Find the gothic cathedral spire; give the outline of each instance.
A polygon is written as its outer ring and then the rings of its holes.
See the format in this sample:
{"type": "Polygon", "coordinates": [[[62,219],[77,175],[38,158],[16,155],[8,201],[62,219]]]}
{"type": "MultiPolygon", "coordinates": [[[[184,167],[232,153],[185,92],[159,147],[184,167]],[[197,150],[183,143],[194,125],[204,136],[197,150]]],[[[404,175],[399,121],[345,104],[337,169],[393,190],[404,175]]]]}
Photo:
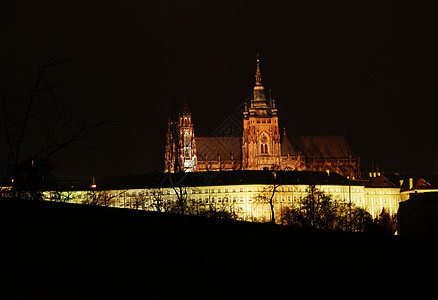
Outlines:
{"type": "Polygon", "coordinates": [[[260,67],[260,57],[258,53],[257,55],[257,64],[255,78],[255,84],[253,94],[253,100],[251,104],[252,108],[267,108],[266,97],[264,87],[262,84],[261,72],[260,67]]]}
{"type": "Polygon", "coordinates": [[[269,101],[267,98],[265,89],[262,83],[262,78],[260,64],[260,57],[257,53],[256,67],[255,80],[255,84],[253,90],[253,97],[251,101],[249,106],[248,113],[244,113],[244,117],[247,117],[248,115],[269,117],[267,116],[274,116],[277,114],[277,110],[275,107],[275,102],[270,95],[269,101]]]}
{"type": "Polygon", "coordinates": [[[256,86],[262,86],[261,74],[260,67],[260,57],[258,52],[257,54],[257,66],[255,78],[256,80],[256,86]]]}
{"type": "Polygon", "coordinates": [[[186,94],[184,84],[182,87],[182,95],[181,112],[182,114],[186,114],[186,115],[190,114],[188,107],[186,94]]]}
{"type": "Polygon", "coordinates": [[[169,118],[167,138],[166,140],[165,167],[165,172],[191,172],[196,171],[197,165],[197,153],[194,129],[191,118],[191,114],[188,108],[187,99],[183,87],[182,92],[181,106],[179,113],[176,119],[172,118],[169,118]]]}
{"type": "Polygon", "coordinates": [[[280,167],[281,148],[278,124],[277,110],[274,105],[274,101],[270,96],[269,101],[267,101],[264,87],[262,83],[260,65],[260,58],[257,54],[257,61],[255,79],[255,85],[253,91],[253,99],[248,110],[243,112],[244,119],[243,124],[244,129],[242,139],[242,169],[253,170],[259,170],[267,168],[271,169],[280,167]]]}

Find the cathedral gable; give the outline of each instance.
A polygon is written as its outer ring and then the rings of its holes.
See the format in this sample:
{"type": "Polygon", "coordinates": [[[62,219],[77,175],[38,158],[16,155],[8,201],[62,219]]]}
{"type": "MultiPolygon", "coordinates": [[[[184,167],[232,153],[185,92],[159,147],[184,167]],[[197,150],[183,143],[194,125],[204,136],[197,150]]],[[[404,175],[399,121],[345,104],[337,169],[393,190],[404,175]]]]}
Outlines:
{"type": "Polygon", "coordinates": [[[182,110],[177,119],[169,119],[165,158],[165,172],[172,172],[235,170],[260,170],[264,169],[287,170],[303,170],[324,171],[329,170],[345,176],[360,177],[359,157],[353,155],[350,147],[344,136],[296,136],[288,137],[285,133],[281,139],[279,130],[277,109],[275,103],[270,94],[267,96],[262,80],[259,60],[258,58],[252,98],[245,103],[243,115],[243,131],[242,136],[200,137],[195,138],[191,115],[188,109],[186,100],[184,99],[182,110]]]}

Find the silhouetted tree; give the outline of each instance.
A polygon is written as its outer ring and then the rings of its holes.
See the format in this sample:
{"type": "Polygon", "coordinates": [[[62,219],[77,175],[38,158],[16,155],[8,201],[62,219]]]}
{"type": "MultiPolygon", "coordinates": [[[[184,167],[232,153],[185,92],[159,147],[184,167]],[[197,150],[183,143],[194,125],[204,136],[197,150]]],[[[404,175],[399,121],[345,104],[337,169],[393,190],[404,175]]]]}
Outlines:
{"type": "Polygon", "coordinates": [[[394,234],[396,227],[389,213],[383,208],[381,212],[378,217],[374,220],[375,228],[375,232],[379,233],[388,234],[394,234]]]}
{"type": "Polygon", "coordinates": [[[50,192],[49,197],[48,199],[44,199],[46,200],[58,202],[62,202],[67,203],[76,200],[75,194],[74,191],[68,190],[70,191],[64,191],[56,190],[50,192]]]}
{"type": "Polygon", "coordinates": [[[366,222],[371,216],[364,209],[356,207],[355,205],[347,202],[335,200],[329,195],[318,189],[314,185],[310,185],[307,189],[307,194],[296,202],[290,207],[285,207],[282,212],[282,221],[288,225],[312,228],[349,231],[364,231],[366,222]]]}
{"type": "Polygon", "coordinates": [[[176,197],[176,206],[177,210],[176,212],[183,215],[187,213],[189,202],[188,204],[189,197],[188,193],[189,189],[189,187],[183,183],[184,179],[186,178],[186,174],[180,173],[176,173],[176,174],[175,178],[170,172],[167,177],[174,192],[176,197]]]}
{"type": "Polygon", "coordinates": [[[106,190],[93,189],[89,191],[85,194],[85,198],[81,201],[81,203],[91,205],[95,205],[108,207],[115,202],[117,198],[127,192],[125,191],[127,190],[116,192],[114,192],[110,190],[106,190]]]}
{"type": "Polygon", "coordinates": [[[16,91],[12,91],[12,86],[0,88],[0,123],[2,134],[0,147],[5,147],[6,153],[0,157],[0,162],[4,165],[0,168],[2,185],[13,185],[9,196],[31,199],[41,199],[41,191],[46,182],[51,179],[54,166],[52,162],[58,152],[65,149],[82,138],[89,136],[92,131],[104,124],[121,110],[99,119],[96,115],[97,106],[79,117],[69,106],[65,97],[60,96],[56,91],[56,84],[49,83],[49,72],[57,67],[71,63],[90,59],[79,55],[71,55],[72,49],[78,44],[73,44],[58,53],[46,61],[39,69],[36,80],[29,94],[23,97],[16,91]]]}
{"type": "Polygon", "coordinates": [[[239,214],[236,208],[236,203],[230,198],[229,194],[222,195],[217,197],[212,195],[209,190],[207,198],[202,200],[202,199],[195,200],[197,206],[195,211],[197,215],[203,216],[220,219],[238,219],[239,214]]]}
{"type": "Polygon", "coordinates": [[[146,209],[149,210],[160,212],[169,212],[171,209],[171,203],[169,203],[169,200],[165,199],[163,195],[163,190],[160,188],[156,188],[151,190],[151,196],[149,202],[146,201],[146,209]]]}
{"type": "Polygon", "coordinates": [[[350,209],[351,217],[349,220],[350,224],[348,229],[351,231],[358,232],[362,232],[367,231],[368,226],[373,222],[372,215],[363,208],[358,207],[352,204],[350,209]]]}
{"type": "Polygon", "coordinates": [[[269,205],[271,216],[270,221],[271,223],[275,224],[276,220],[275,219],[275,203],[276,201],[275,197],[277,190],[281,185],[281,181],[277,176],[277,172],[273,171],[266,171],[271,173],[272,177],[272,184],[269,185],[263,188],[263,190],[255,197],[254,202],[256,205],[260,204],[265,205],[269,205]]]}
{"type": "Polygon", "coordinates": [[[293,208],[291,212],[287,214],[293,218],[285,221],[292,225],[297,225],[305,227],[328,229],[333,229],[336,219],[336,213],[338,209],[336,203],[328,196],[323,192],[317,189],[314,185],[310,185],[307,189],[307,195],[299,200],[299,204],[293,208]]]}
{"type": "Polygon", "coordinates": [[[146,199],[146,198],[143,192],[139,192],[135,195],[131,196],[131,207],[134,209],[138,209],[143,208],[145,207],[146,199]]]}

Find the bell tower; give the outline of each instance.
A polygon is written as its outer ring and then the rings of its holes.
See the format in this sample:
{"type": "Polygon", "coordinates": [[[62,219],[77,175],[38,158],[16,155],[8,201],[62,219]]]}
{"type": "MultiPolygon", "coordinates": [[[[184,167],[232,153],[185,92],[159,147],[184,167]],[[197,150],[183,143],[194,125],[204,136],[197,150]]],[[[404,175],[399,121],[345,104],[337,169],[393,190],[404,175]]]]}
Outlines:
{"type": "Polygon", "coordinates": [[[262,84],[259,55],[257,55],[257,62],[255,78],[255,84],[251,101],[245,105],[245,110],[243,114],[244,119],[243,124],[242,151],[242,169],[247,170],[276,169],[280,167],[281,151],[281,143],[278,122],[277,109],[271,95],[269,95],[269,100],[266,99],[266,94],[264,86],[262,84]]]}
{"type": "Polygon", "coordinates": [[[197,168],[197,155],[194,128],[191,118],[191,114],[188,108],[187,100],[183,89],[181,108],[179,114],[173,113],[169,119],[168,124],[168,129],[166,138],[165,159],[165,172],[175,173],[176,172],[194,172],[197,168]]]}
{"type": "Polygon", "coordinates": [[[182,107],[181,111],[179,115],[179,132],[180,164],[182,168],[181,171],[184,172],[191,172],[196,171],[197,164],[196,145],[194,131],[194,129],[191,118],[191,114],[188,108],[187,101],[185,94],[183,89],[183,98],[182,107]]]}

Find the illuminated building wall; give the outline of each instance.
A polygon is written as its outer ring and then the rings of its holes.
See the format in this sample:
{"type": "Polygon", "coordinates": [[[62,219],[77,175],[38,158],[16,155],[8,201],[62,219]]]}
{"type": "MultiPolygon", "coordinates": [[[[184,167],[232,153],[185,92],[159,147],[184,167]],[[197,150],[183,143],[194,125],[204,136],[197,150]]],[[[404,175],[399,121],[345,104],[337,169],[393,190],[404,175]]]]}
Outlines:
{"type": "Polygon", "coordinates": [[[193,172],[197,170],[197,162],[196,143],[193,124],[192,125],[191,114],[188,108],[187,99],[183,93],[183,98],[182,109],[178,115],[174,114],[168,119],[168,128],[166,136],[165,163],[165,172],[193,172]]]}
{"type": "Polygon", "coordinates": [[[371,173],[369,179],[362,181],[364,185],[364,201],[365,199],[364,207],[374,218],[378,216],[382,211],[385,207],[385,211],[392,215],[397,213],[399,205],[401,198],[400,187],[397,186],[380,173],[371,173]]]}
{"type": "MultiPolygon", "coordinates": [[[[336,174],[331,174],[324,172],[296,172],[290,172],[292,178],[278,187],[275,194],[275,214],[279,218],[282,208],[292,205],[301,198],[307,195],[306,190],[311,182],[319,189],[330,195],[336,200],[351,202],[360,207],[364,208],[374,217],[381,213],[383,206],[390,214],[397,213],[400,197],[400,190],[396,187],[372,185],[368,183],[350,181],[346,178],[336,174]]],[[[266,171],[258,171],[249,174],[252,178],[245,178],[245,173],[250,171],[238,171],[240,176],[234,176],[232,172],[219,172],[231,174],[214,180],[209,179],[198,185],[182,185],[184,192],[187,192],[187,200],[193,215],[198,210],[206,209],[210,204],[222,209],[235,212],[241,220],[256,221],[268,221],[270,217],[270,208],[268,204],[259,201],[258,197],[268,190],[272,188],[269,177],[265,176],[266,171]]],[[[99,183],[97,179],[97,189],[74,190],[59,193],[45,192],[46,200],[61,198],[65,201],[76,203],[84,203],[98,197],[107,199],[106,206],[125,208],[156,210],[151,204],[158,198],[165,202],[176,202],[178,189],[170,186],[161,179],[155,182],[162,182],[154,187],[146,185],[133,187],[111,188],[99,189],[99,183]]],[[[187,182],[196,183],[189,176],[187,182]]],[[[193,173],[193,175],[199,176],[203,172],[193,173]]],[[[176,184],[179,179],[175,179],[171,184],[176,184]]]]}
{"type": "MultiPolygon", "coordinates": [[[[229,185],[225,186],[213,186],[191,187],[187,189],[189,204],[195,211],[197,207],[201,209],[213,204],[220,206],[224,206],[227,210],[232,210],[236,212],[240,219],[250,221],[266,221],[270,220],[270,208],[268,204],[259,202],[256,197],[271,187],[269,185],[229,185]]],[[[144,189],[114,190],[104,191],[111,200],[108,206],[112,207],[154,210],[150,205],[154,198],[155,189],[144,189]],[[136,197],[144,197],[145,204],[136,207],[136,197]]],[[[278,218],[283,207],[291,206],[295,202],[306,195],[306,191],[308,185],[286,185],[279,187],[275,195],[275,211],[278,218]]],[[[348,202],[351,196],[351,202],[363,207],[364,199],[363,187],[357,186],[352,187],[349,193],[349,186],[337,185],[322,186],[318,185],[318,188],[333,196],[334,199],[341,200],[348,202]]],[[[70,199],[68,202],[77,203],[82,203],[86,198],[90,199],[96,196],[92,195],[103,191],[75,191],[70,193],[64,192],[62,197],[70,199]]],[[[177,196],[174,188],[164,188],[159,191],[164,201],[177,201],[177,196]]],[[[46,200],[50,200],[50,192],[46,192],[46,200]]]]}
{"type": "Polygon", "coordinates": [[[375,218],[381,213],[383,208],[391,215],[396,214],[398,210],[400,199],[400,188],[369,188],[365,188],[365,196],[364,194],[365,203],[364,208],[375,218]]]}
{"type": "Polygon", "coordinates": [[[175,113],[169,118],[165,152],[165,172],[218,171],[247,170],[297,170],[324,171],[328,170],[355,179],[360,178],[360,168],[359,157],[353,154],[344,136],[287,136],[285,129],[280,133],[278,114],[276,103],[270,92],[266,93],[262,80],[260,65],[260,61],[257,57],[257,62],[253,94],[250,100],[245,102],[243,109],[243,119],[242,124],[233,124],[237,121],[225,122],[225,127],[239,127],[239,133],[228,134],[226,130],[219,130],[220,134],[210,137],[195,137],[194,128],[191,122],[191,115],[187,107],[187,101],[184,95],[181,112],[177,117],[175,113]],[[188,119],[190,124],[180,121],[188,119]]]}

